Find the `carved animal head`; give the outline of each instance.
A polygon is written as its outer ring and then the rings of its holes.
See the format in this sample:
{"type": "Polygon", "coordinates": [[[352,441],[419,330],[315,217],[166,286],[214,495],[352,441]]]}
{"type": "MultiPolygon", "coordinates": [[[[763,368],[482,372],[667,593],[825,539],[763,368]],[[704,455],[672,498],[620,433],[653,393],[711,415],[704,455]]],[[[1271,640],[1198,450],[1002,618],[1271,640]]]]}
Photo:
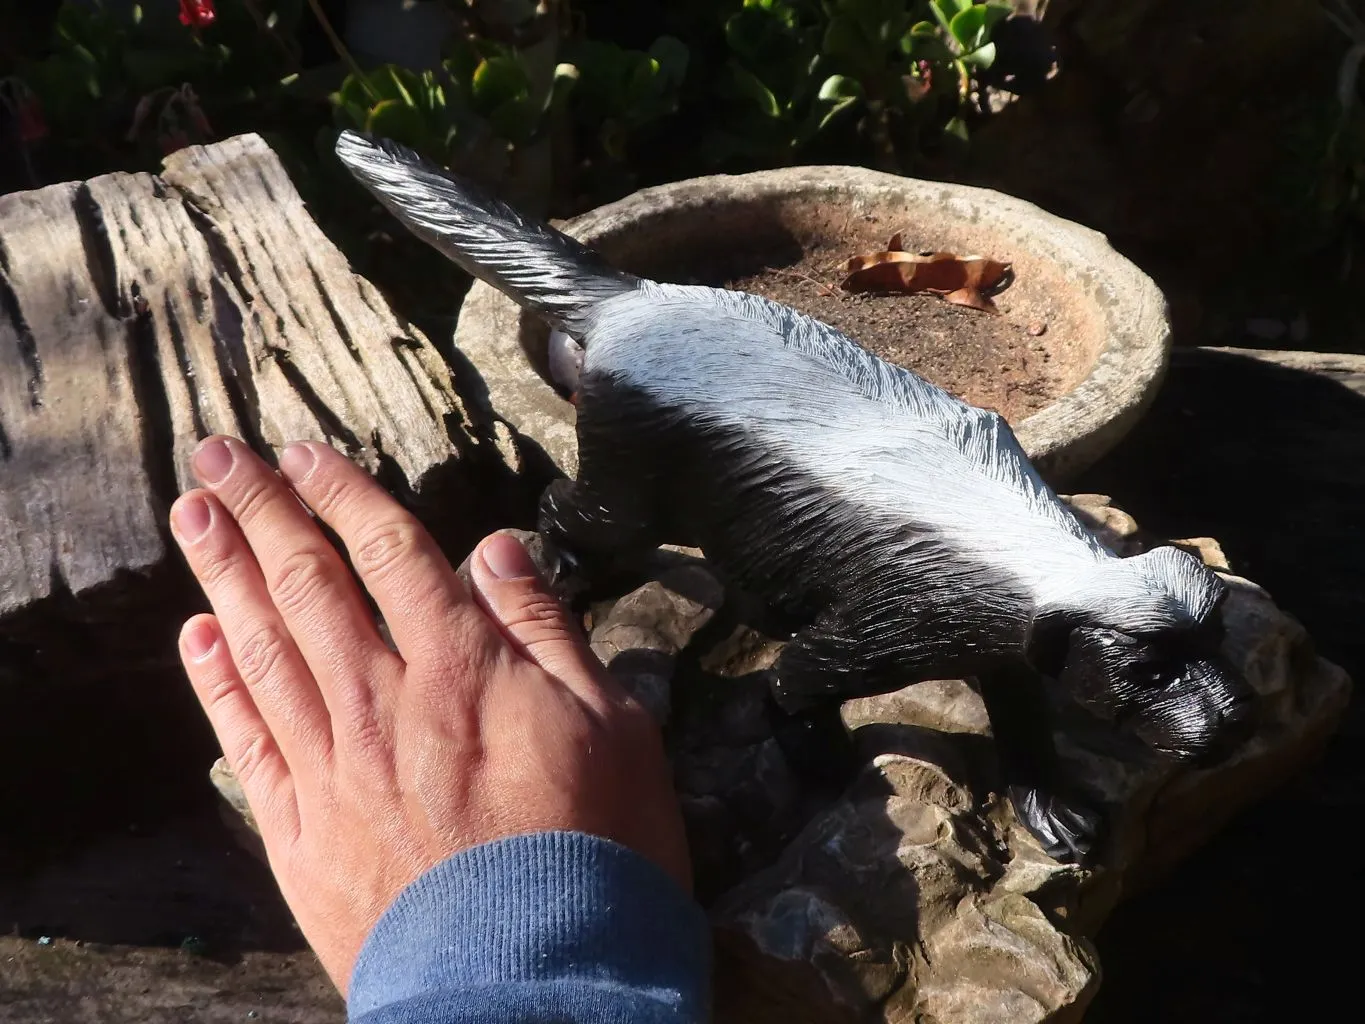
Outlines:
{"type": "Polygon", "coordinates": [[[1053,618],[1051,644],[1040,645],[1040,654],[1051,664],[1038,666],[1056,678],[1079,703],[1134,733],[1154,750],[1183,761],[1206,765],[1224,758],[1254,730],[1254,690],[1221,652],[1223,629],[1220,607],[1228,591],[1220,579],[1191,555],[1172,547],[1158,547],[1134,558],[1112,560],[1067,601],[1068,608],[1053,618]]]}

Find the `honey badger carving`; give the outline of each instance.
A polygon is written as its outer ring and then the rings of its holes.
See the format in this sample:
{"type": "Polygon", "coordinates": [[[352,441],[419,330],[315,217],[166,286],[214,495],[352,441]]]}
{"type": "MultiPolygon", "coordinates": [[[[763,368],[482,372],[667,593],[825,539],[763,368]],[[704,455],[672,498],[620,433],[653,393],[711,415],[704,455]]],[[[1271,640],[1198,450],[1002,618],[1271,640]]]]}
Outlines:
{"type": "Polygon", "coordinates": [[[578,242],[517,212],[396,145],[345,131],[336,150],[350,172],[409,228],[473,275],[494,285],[583,346],[578,402],[579,479],[555,481],[541,499],[540,530],[589,569],[600,558],[670,542],[698,545],[731,586],[758,598],[795,633],[776,664],[773,698],[792,723],[819,731],[847,698],[884,692],[924,679],[974,677],[980,685],[1013,804],[1020,818],[1054,858],[1085,860],[1098,842],[1102,816],[1058,771],[1042,683],[1050,676],[1077,701],[1170,757],[1205,762],[1223,755],[1250,727],[1252,691],[1219,655],[1222,582],[1189,554],[1167,546],[1125,560],[1106,550],[1042,481],[1001,416],[969,406],[914,374],[876,358],[833,328],[765,298],[714,288],[655,283],[614,270],[578,242]]]}

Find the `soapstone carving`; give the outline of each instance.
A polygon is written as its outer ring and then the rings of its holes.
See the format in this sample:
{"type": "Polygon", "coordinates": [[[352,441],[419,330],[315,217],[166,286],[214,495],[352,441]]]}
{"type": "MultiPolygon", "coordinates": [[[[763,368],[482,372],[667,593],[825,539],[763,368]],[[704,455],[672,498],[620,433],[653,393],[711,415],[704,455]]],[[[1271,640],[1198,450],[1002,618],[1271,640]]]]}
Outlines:
{"type": "Polygon", "coordinates": [[[730,589],[762,603],[770,631],[791,637],[776,665],[771,691],[784,748],[807,777],[845,778],[851,749],[837,714],[840,702],[931,679],[972,677],[986,702],[1004,780],[1017,815],[1053,858],[1085,862],[1096,854],[1104,814],[1059,765],[1045,686],[1057,685],[1081,705],[1169,757],[1206,764],[1225,756],[1252,728],[1253,691],[1220,653],[1222,582],[1190,554],[1169,546],[1121,559],[1096,539],[1044,483],[1000,415],[964,403],[906,369],[884,362],[829,326],[763,297],[715,288],[661,283],[623,273],[567,235],[531,219],[398,145],[347,131],[336,144],[342,162],[404,225],[466,270],[540,315],[555,329],[553,363],[575,391],[580,467],[576,480],[557,479],[541,499],[540,531],[580,574],[666,542],[700,547],[730,589]]]}

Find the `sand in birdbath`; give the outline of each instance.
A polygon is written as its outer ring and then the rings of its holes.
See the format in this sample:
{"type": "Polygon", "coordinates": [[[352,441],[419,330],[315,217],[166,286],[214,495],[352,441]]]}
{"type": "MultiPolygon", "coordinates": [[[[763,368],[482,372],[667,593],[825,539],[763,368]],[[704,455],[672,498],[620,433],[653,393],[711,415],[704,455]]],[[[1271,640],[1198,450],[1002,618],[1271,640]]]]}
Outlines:
{"type": "Polygon", "coordinates": [[[1047,405],[1066,391],[1068,369],[1053,357],[1054,340],[1047,337],[1059,315],[1047,299],[1019,297],[1009,286],[994,296],[999,315],[951,304],[935,294],[848,293],[839,287],[847,258],[865,251],[818,240],[804,243],[801,259],[714,281],[721,286],[761,295],[793,307],[836,328],[882,358],[912,370],[969,403],[999,412],[1014,424],[1047,405]]]}

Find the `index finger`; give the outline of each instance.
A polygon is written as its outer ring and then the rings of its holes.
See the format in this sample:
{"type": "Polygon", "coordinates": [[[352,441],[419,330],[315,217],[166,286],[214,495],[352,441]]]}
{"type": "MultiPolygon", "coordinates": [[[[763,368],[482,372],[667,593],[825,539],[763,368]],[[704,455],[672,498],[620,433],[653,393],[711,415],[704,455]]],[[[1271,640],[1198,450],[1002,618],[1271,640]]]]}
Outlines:
{"type": "Polygon", "coordinates": [[[320,687],[334,716],[375,673],[398,662],[383,644],[373,618],[340,557],[281,478],[240,440],[216,435],[203,441],[194,455],[195,472],[222,503],[238,525],[258,563],[271,601],[320,687]]]}
{"type": "Polygon", "coordinates": [[[279,457],[280,472],[293,489],[340,538],[361,581],[377,605],[399,653],[407,662],[423,658],[434,660],[448,654],[453,635],[486,646],[491,655],[503,638],[485,617],[428,531],[369,475],[326,443],[310,441],[291,444],[279,457]]]}

